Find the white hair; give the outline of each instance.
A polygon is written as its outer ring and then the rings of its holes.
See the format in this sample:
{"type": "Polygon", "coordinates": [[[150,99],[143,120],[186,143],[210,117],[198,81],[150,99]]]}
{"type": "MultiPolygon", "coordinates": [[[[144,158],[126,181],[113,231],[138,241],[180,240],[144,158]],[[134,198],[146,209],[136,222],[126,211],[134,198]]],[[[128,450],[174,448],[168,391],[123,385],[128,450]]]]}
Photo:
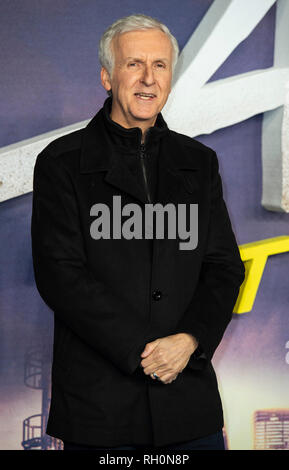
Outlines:
{"type": "Polygon", "coordinates": [[[135,15],[132,15],[121,18],[116,21],[106,29],[101,38],[99,44],[99,60],[101,65],[106,69],[110,76],[112,76],[114,65],[114,55],[111,46],[112,41],[115,36],[126,32],[138,30],[157,29],[161,30],[167,35],[171,42],[173,50],[172,70],[173,72],[178,59],[179,49],[176,38],[172,35],[167,27],[156,19],[146,15],[140,14],[135,15]]]}

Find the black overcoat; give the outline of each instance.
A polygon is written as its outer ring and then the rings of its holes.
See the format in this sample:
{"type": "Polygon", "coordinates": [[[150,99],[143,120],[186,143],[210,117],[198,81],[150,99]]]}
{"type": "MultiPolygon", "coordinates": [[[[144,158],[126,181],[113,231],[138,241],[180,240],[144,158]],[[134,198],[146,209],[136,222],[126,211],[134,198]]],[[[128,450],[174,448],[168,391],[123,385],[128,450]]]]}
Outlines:
{"type": "MultiPolygon", "coordinates": [[[[223,413],[216,377],[211,360],[229,322],[244,274],[244,269],[223,197],[216,152],[196,140],[167,129],[159,143],[159,181],[157,201],[161,204],[198,204],[198,241],[196,249],[179,250],[179,238],[140,239],[110,238],[96,240],[91,235],[91,225],[95,217],[89,214],[94,203],[103,203],[112,210],[113,196],[121,196],[122,205],[135,203],[143,210],[148,201],[111,142],[102,108],[86,127],[57,139],[51,143],[38,155],[34,170],[32,225],[32,252],[36,284],[41,296],[54,313],[54,336],[52,374],[52,393],[49,417],[46,431],[50,435],[67,441],[98,446],[114,446],[129,444],[150,444],[157,446],[192,440],[220,430],[223,425],[223,413]],[[172,383],[165,384],[145,375],[140,365],[142,352],[147,342],[179,332],[188,332],[197,337],[204,353],[200,360],[192,356],[184,369],[172,383]],[[153,243],[153,258],[149,247],[153,243]]],[[[128,129],[137,155],[139,149],[141,132],[139,128],[128,129]]],[[[157,122],[165,123],[160,113],[157,122]]]]}

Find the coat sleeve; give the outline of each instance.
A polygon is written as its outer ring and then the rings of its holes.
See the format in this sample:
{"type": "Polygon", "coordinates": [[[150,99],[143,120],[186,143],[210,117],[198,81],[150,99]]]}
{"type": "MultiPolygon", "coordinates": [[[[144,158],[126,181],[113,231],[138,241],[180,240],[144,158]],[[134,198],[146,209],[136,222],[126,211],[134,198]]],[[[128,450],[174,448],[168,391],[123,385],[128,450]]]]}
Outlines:
{"type": "Polygon", "coordinates": [[[177,327],[177,332],[187,332],[196,337],[199,342],[198,350],[191,357],[187,365],[195,369],[203,369],[211,359],[222,338],[226,328],[231,319],[234,306],[238,296],[239,290],[245,276],[244,265],[240,257],[239,249],[234,235],[226,206],[223,197],[222,185],[216,153],[212,153],[212,175],[210,219],[205,252],[197,285],[190,303],[177,327]]]}
{"type": "Polygon", "coordinates": [[[36,285],[42,298],[48,306],[60,320],[86,343],[112,362],[125,373],[130,374],[134,372],[141,360],[140,355],[145,345],[144,339],[145,331],[142,332],[137,322],[137,315],[128,308],[123,299],[117,297],[111,291],[100,279],[96,279],[88,266],[81,228],[77,201],[71,176],[60,159],[44,150],[37,158],[34,170],[33,189],[33,201],[31,225],[33,266],[36,285]],[[126,323],[129,327],[116,328],[121,325],[122,312],[125,312],[126,323]]]}

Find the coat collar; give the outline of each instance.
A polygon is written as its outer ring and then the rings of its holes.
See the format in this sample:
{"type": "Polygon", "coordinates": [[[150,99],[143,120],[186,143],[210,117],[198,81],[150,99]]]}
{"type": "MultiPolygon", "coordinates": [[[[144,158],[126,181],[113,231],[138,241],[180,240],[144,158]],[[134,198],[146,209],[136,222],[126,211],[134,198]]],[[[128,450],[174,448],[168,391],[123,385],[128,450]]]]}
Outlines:
{"type": "MultiPolygon", "coordinates": [[[[138,151],[141,138],[141,129],[137,127],[129,129],[124,128],[110,119],[108,113],[111,98],[107,98],[103,106],[84,129],[80,160],[80,173],[84,174],[105,171],[105,181],[126,192],[142,202],[147,203],[143,193],[122,161],[121,153],[125,151],[138,151]],[[131,144],[118,146],[112,137],[112,133],[118,133],[124,144],[131,144]]],[[[198,170],[198,165],[193,156],[192,145],[186,145],[181,135],[169,130],[160,112],[155,127],[149,129],[146,145],[151,145],[154,139],[160,138],[160,150],[159,193],[158,202],[166,203],[175,198],[183,183],[182,170],[198,170]]]]}

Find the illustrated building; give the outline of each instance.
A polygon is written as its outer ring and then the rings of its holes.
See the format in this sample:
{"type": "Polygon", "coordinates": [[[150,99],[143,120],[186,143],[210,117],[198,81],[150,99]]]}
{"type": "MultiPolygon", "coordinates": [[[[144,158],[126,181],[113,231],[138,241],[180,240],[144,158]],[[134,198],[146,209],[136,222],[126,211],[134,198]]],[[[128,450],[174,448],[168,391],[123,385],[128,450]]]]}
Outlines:
{"type": "Polygon", "coordinates": [[[267,410],[259,410],[254,413],[254,449],[257,450],[289,450],[289,409],[269,409],[267,410]]]}
{"type": "Polygon", "coordinates": [[[23,422],[23,439],[21,444],[25,450],[63,450],[63,444],[61,440],[49,436],[45,433],[51,398],[51,387],[50,372],[51,366],[50,353],[44,346],[31,348],[26,354],[25,357],[24,383],[28,387],[42,391],[42,406],[41,413],[32,415],[26,418],[23,422]]]}

